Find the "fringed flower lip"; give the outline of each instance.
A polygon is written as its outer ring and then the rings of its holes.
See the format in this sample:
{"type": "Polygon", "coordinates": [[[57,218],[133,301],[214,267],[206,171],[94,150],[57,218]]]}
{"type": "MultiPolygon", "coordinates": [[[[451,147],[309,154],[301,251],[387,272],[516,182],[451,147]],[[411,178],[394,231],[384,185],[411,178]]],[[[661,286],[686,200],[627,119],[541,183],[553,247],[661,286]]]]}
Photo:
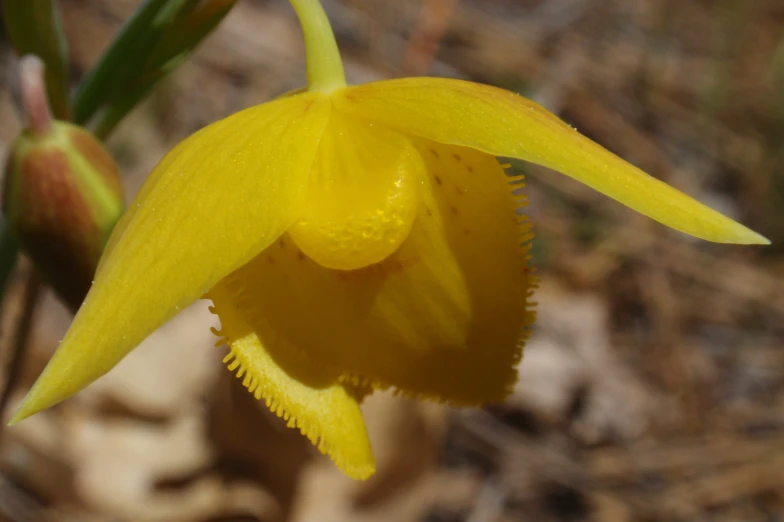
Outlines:
{"type": "Polygon", "coordinates": [[[331,457],[346,474],[359,479],[370,476],[376,467],[360,409],[361,398],[378,388],[392,388],[410,396],[472,406],[502,400],[514,384],[525,338],[533,319],[531,295],[536,281],[527,265],[531,226],[519,209],[526,201],[519,194],[522,179],[508,176],[496,156],[519,158],[555,169],[668,226],[701,238],[722,243],[767,244],[767,239],[651,177],[586,138],[534,102],[501,89],[458,80],[414,77],[347,87],[336,45],[325,14],[316,0],[290,0],[302,21],[308,54],[309,90],[241,111],[198,132],[173,149],[153,171],[112,235],[90,292],[55,355],[10,422],[14,423],[68,398],[111,369],[145,337],[202,295],[210,299],[222,325],[219,335],[231,350],[224,360],[250,391],[331,457]]]}

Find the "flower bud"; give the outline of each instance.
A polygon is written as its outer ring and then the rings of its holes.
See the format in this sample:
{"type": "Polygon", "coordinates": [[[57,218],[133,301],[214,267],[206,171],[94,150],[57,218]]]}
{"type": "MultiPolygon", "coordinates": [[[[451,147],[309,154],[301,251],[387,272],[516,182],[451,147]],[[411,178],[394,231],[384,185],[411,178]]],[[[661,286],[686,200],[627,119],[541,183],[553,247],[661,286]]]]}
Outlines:
{"type": "Polygon", "coordinates": [[[47,280],[72,309],[78,309],[90,286],[102,251],[112,229],[123,211],[123,193],[118,169],[113,159],[98,140],[85,130],[69,123],[54,121],[47,133],[37,134],[28,130],[22,133],[11,146],[6,167],[3,208],[10,227],[25,251],[47,280]]]}

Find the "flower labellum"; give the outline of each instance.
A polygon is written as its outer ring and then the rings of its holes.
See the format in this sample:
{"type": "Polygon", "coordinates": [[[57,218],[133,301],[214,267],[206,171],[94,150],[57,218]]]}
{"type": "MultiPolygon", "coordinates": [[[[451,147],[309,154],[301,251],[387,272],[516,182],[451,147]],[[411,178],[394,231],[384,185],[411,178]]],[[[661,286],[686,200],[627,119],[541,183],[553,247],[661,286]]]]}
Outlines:
{"type": "Polygon", "coordinates": [[[530,300],[535,281],[527,267],[530,224],[521,214],[520,179],[508,176],[495,156],[520,158],[556,169],[671,227],[707,240],[730,243],[767,243],[763,237],[652,178],[581,135],[546,110],[518,95],[493,87],[450,79],[408,78],[347,87],[333,35],[318,0],[290,0],[302,21],[308,54],[309,89],[238,113],[193,134],[167,155],[152,173],[111,237],[91,291],[51,361],[11,421],[16,422],[69,397],[112,368],[147,335],[200,296],[211,298],[222,325],[220,335],[231,350],[224,360],[250,391],[331,457],[346,474],[364,480],[376,468],[359,406],[363,397],[377,388],[392,388],[407,395],[469,406],[503,400],[513,386],[527,329],[533,319],[530,300]]]}

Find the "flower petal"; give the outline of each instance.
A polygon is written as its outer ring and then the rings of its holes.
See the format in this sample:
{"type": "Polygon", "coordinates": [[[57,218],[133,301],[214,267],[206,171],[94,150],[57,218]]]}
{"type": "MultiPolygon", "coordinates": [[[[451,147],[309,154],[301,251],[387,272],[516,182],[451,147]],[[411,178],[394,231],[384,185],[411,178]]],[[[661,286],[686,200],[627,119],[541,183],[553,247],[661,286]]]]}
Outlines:
{"type": "Polygon", "coordinates": [[[444,143],[468,146],[494,155],[519,158],[557,170],[672,228],[710,241],[749,244],[768,244],[767,239],[650,176],[583,136],[552,114],[533,102],[511,92],[489,86],[457,80],[434,78],[408,78],[361,85],[333,93],[334,107],[344,113],[364,117],[406,132],[444,143]]]}
{"type": "Polygon", "coordinates": [[[224,360],[257,399],[264,399],[271,411],[284,419],[291,428],[297,427],[323,453],[329,455],[340,469],[353,478],[366,479],[375,472],[375,463],[359,404],[362,394],[351,385],[344,385],[339,382],[341,372],[333,366],[315,363],[295,347],[288,345],[284,338],[263,342],[247,321],[239,303],[247,289],[224,282],[217,285],[210,291],[208,297],[213,300],[215,313],[220,316],[224,336],[232,351],[224,360]]]}
{"type": "Polygon", "coordinates": [[[265,346],[284,340],[323,364],[339,366],[359,385],[394,386],[407,393],[441,399],[460,404],[475,404],[503,399],[516,379],[515,364],[519,359],[525,328],[532,321],[528,300],[532,277],[525,266],[527,252],[520,244],[530,239],[525,222],[520,225],[509,179],[492,156],[469,149],[426,142],[418,156],[427,175],[420,181],[422,201],[410,235],[397,251],[379,263],[351,271],[329,269],[308,258],[287,235],[223,281],[246,290],[236,304],[248,316],[248,322],[265,346]]]}
{"type": "Polygon", "coordinates": [[[333,114],[321,140],[310,179],[306,207],[301,217],[289,230],[292,239],[308,256],[324,266],[346,270],[360,268],[384,259],[398,248],[408,235],[416,213],[421,170],[417,152],[405,137],[382,126],[333,114]]]}
{"type": "Polygon", "coordinates": [[[251,108],[213,124],[188,138],[167,155],[152,172],[111,241],[92,288],[55,355],[11,421],[16,422],[69,397],[113,367],[147,335],[211,288],[217,281],[252,258],[273,241],[297,218],[302,206],[307,180],[320,136],[329,117],[329,100],[318,94],[303,94],[251,108]]]}

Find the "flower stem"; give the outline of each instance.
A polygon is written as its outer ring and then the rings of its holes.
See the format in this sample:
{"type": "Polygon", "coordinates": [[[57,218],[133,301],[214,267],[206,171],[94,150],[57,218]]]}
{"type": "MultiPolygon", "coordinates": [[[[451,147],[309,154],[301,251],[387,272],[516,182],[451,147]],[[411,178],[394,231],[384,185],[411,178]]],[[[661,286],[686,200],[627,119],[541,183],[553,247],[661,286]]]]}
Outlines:
{"type": "Polygon", "coordinates": [[[0,326],[4,329],[3,334],[0,338],[0,351],[2,359],[5,380],[0,391],[0,413],[4,414],[12,394],[21,376],[22,367],[29,349],[29,343],[32,331],[36,306],[41,292],[41,279],[33,266],[23,263],[19,268],[19,281],[13,285],[8,298],[4,299],[0,326]]]}
{"type": "Polygon", "coordinates": [[[0,6],[5,23],[5,28],[9,39],[19,56],[30,55],[37,55],[45,65],[45,85],[55,118],[61,120],[69,120],[71,112],[68,96],[69,89],[68,68],[68,47],[63,33],[62,22],[59,7],[60,2],[56,0],[0,0],[0,6]]]}
{"type": "Polygon", "coordinates": [[[346,86],[344,70],[337,45],[327,16],[318,0],[290,0],[300,20],[305,39],[309,85],[309,90],[328,92],[346,86]]]}
{"type": "Polygon", "coordinates": [[[38,137],[46,137],[52,129],[53,123],[53,118],[50,108],[44,78],[44,62],[35,55],[25,55],[19,61],[21,89],[23,105],[31,132],[38,137]]]}

